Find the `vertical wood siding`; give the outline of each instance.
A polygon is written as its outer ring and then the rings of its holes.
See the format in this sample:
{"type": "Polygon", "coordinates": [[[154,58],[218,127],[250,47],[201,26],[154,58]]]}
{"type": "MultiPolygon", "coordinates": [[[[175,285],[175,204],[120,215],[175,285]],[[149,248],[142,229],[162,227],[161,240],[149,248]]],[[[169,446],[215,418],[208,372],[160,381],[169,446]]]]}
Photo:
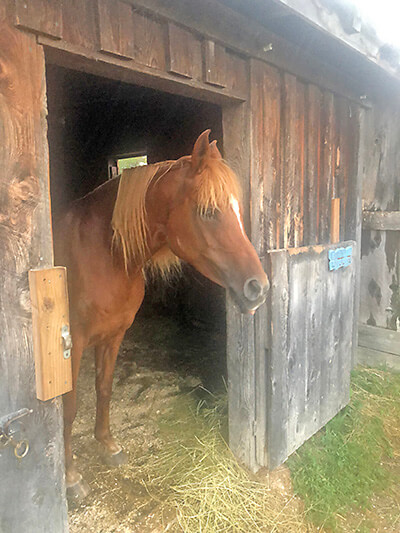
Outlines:
{"type": "Polygon", "coordinates": [[[326,244],[330,242],[331,219],[331,200],[336,197],[341,199],[340,224],[340,239],[355,238],[350,212],[355,210],[355,196],[351,188],[355,181],[357,153],[357,140],[354,135],[354,127],[357,111],[345,98],[299,80],[294,76],[280,71],[259,61],[251,61],[252,151],[252,237],[258,253],[262,255],[269,249],[286,248],[317,244],[326,244]]]}
{"type": "MultiPolygon", "coordinates": [[[[60,397],[49,402],[39,402],[36,397],[34,357],[32,351],[32,323],[27,270],[53,265],[50,219],[45,82],[45,66],[43,50],[37,45],[33,36],[15,29],[3,22],[0,7],[0,60],[2,71],[0,109],[0,160],[2,171],[0,175],[0,365],[0,417],[25,407],[32,409],[32,414],[23,418],[22,438],[28,438],[30,445],[29,454],[19,462],[15,458],[12,445],[0,451],[0,532],[25,531],[36,533],[46,530],[56,533],[67,532],[67,523],[64,478],[64,455],[62,433],[62,410],[60,397]]],[[[14,438],[21,438],[20,432],[14,438]]]]}

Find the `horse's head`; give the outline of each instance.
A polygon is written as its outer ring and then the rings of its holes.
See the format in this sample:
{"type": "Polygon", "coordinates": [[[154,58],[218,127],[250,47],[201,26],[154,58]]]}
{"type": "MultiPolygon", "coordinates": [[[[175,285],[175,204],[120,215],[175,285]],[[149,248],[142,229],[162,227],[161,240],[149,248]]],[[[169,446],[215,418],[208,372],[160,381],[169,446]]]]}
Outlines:
{"type": "MultiPolygon", "coordinates": [[[[183,167],[185,171],[180,173],[182,181],[169,200],[168,220],[166,225],[167,241],[170,248],[176,255],[190,264],[208,278],[229,290],[242,312],[253,313],[265,300],[269,283],[256,252],[245,233],[241,213],[239,188],[236,176],[223,160],[215,142],[209,143],[209,129],[200,135],[196,142],[191,156],[183,167]]],[[[176,174],[175,182],[181,181],[176,174]]]]}

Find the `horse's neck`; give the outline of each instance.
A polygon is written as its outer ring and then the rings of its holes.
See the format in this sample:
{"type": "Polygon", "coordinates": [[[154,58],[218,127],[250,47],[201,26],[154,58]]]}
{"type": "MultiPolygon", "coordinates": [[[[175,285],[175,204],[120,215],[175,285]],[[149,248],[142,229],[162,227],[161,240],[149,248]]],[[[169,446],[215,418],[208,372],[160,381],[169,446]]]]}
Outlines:
{"type": "MultiPolygon", "coordinates": [[[[112,225],[112,220],[114,208],[118,192],[120,176],[105,183],[81,200],[86,205],[82,206],[90,217],[96,219],[97,233],[100,231],[103,236],[102,240],[105,244],[107,251],[111,250],[112,246],[112,238],[113,234],[112,225]]],[[[153,235],[149,234],[147,242],[148,248],[148,253],[146,257],[135,265],[131,265],[131,273],[141,270],[147,260],[160,249],[157,241],[153,239],[153,235]]],[[[121,251],[117,249],[113,249],[114,260],[117,260],[118,264],[125,269],[121,251]]],[[[154,216],[148,223],[148,228],[153,228],[154,216]]]]}

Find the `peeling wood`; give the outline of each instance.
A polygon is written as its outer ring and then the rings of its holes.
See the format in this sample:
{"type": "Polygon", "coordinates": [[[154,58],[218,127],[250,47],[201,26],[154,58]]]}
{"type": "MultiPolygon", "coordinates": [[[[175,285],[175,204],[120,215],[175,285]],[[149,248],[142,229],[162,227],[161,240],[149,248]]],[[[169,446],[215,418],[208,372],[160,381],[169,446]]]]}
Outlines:
{"type": "Polygon", "coordinates": [[[363,211],[362,225],[364,230],[394,231],[400,231],[400,211],[363,211]]]}

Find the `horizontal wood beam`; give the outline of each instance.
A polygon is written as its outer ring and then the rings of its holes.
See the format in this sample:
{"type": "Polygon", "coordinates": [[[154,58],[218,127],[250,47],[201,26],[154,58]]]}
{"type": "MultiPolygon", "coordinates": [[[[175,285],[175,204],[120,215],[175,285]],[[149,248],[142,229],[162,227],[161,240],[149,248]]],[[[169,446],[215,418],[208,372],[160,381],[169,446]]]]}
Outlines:
{"type": "Polygon", "coordinates": [[[360,324],[358,330],[359,334],[358,341],[359,346],[372,350],[378,351],[400,356],[400,332],[383,328],[360,324]]]}
{"type": "Polygon", "coordinates": [[[362,228],[367,230],[396,231],[400,231],[400,211],[363,211],[363,215],[362,228]]]}
{"type": "Polygon", "coordinates": [[[391,370],[400,371],[400,356],[363,347],[358,346],[356,356],[356,363],[362,365],[373,367],[385,367],[391,370]]]}
{"type": "Polygon", "coordinates": [[[198,80],[175,75],[171,73],[149,67],[134,61],[129,61],[100,52],[92,50],[60,40],[56,41],[45,36],[38,35],[38,43],[46,47],[46,60],[64,67],[118,80],[145,86],[171,93],[198,99],[222,105],[240,103],[245,102],[245,98],[232,93],[228,89],[215,86],[198,80]]]}

